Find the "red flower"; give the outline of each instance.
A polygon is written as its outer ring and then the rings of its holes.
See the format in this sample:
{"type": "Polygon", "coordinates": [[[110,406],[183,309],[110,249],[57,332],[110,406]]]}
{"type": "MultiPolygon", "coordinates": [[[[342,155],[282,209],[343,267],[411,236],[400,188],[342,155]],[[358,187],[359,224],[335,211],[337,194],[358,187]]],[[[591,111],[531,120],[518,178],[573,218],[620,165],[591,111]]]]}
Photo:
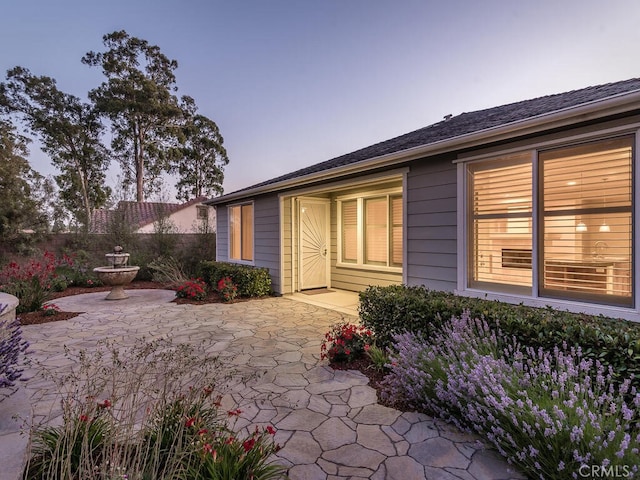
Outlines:
{"type": "Polygon", "coordinates": [[[247,452],[249,451],[254,447],[255,443],[255,439],[253,438],[251,438],[243,442],[243,447],[246,453],[247,452]]]}
{"type": "Polygon", "coordinates": [[[201,436],[205,434],[208,433],[208,430],[203,428],[204,429],[200,429],[197,433],[200,437],[201,436]]]}
{"type": "Polygon", "coordinates": [[[103,402],[99,403],[98,402],[98,407],[101,408],[108,408],[112,406],[112,402],[108,399],[105,399],[103,402]]]}
{"type": "Polygon", "coordinates": [[[273,427],[269,425],[269,426],[266,427],[266,432],[271,435],[275,435],[276,431],[273,427]]]}
{"type": "Polygon", "coordinates": [[[191,417],[186,420],[185,425],[187,427],[192,427],[195,423],[196,420],[195,417],[191,417]]]}
{"type": "Polygon", "coordinates": [[[89,420],[89,419],[88,415],[84,414],[82,414],[79,416],[79,420],[82,422],[88,422],[89,420]]]}

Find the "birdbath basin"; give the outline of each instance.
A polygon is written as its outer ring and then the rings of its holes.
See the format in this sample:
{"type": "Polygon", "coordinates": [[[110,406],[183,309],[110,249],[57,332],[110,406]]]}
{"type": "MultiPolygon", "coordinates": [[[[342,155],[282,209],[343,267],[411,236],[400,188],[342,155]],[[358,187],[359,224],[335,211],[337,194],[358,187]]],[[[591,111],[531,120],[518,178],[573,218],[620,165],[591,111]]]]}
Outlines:
{"type": "Polygon", "coordinates": [[[92,269],[100,281],[105,285],[113,287],[110,292],[106,297],[106,300],[119,300],[129,298],[124,289],[124,286],[129,284],[136,276],[139,270],[140,266],[129,266],[127,265],[130,254],[122,252],[122,247],[116,246],[113,253],[107,253],[105,256],[109,265],[92,269]]]}

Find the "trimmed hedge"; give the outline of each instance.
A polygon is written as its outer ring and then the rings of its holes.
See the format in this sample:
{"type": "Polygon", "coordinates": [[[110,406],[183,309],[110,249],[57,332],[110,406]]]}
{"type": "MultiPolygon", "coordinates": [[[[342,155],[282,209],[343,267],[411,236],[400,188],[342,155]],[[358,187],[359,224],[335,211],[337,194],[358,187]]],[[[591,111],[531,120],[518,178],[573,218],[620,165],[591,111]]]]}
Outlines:
{"type": "Polygon", "coordinates": [[[202,261],[199,265],[199,276],[210,286],[215,290],[219,280],[226,277],[230,277],[238,289],[238,296],[243,297],[258,297],[272,294],[271,283],[271,279],[267,268],[249,266],[224,262],[208,261],[202,261]]]}
{"type": "Polygon", "coordinates": [[[508,338],[514,337],[521,345],[550,350],[565,343],[569,346],[580,346],[586,358],[593,359],[613,368],[617,379],[630,377],[634,385],[640,389],[640,324],[619,319],[560,311],[549,308],[538,308],[504,303],[496,301],[458,296],[448,292],[430,291],[423,287],[396,286],[370,287],[360,294],[359,312],[362,323],[375,333],[377,346],[390,346],[394,334],[406,331],[420,332],[428,336],[441,327],[443,321],[462,314],[464,310],[469,310],[472,317],[484,318],[492,327],[499,327],[508,338]]]}

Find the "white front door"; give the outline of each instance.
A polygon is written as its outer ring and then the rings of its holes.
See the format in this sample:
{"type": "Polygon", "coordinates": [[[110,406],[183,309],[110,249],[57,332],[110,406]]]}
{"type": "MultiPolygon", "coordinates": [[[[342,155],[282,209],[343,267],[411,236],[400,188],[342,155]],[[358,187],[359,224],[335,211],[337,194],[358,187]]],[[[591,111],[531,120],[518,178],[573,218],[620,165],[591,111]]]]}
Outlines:
{"type": "Polygon", "coordinates": [[[328,200],[318,199],[299,199],[299,240],[300,290],[307,289],[329,287],[330,258],[328,254],[330,233],[329,226],[330,204],[328,200]]]}

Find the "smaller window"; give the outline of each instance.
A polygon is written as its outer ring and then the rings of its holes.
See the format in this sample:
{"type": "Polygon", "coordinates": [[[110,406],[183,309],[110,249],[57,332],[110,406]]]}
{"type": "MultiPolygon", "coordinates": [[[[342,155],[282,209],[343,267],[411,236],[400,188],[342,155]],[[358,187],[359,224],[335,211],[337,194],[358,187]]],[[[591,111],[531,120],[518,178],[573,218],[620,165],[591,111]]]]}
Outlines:
{"type": "Polygon", "coordinates": [[[253,261],[253,242],[254,238],[253,231],[253,204],[229,206],[229,258],[233,260],[249,261],[253,261]]]}
{"type": "Polygon", "coordinates": [[[340,222],[340,249],[339,263],[345,264],[375,267],[386,267],[401,268],[403,259],[402,246],[403,219],[402,202],[402,196],[395,194],[376,195],[345,199],[339,201],[340,222]]]}
{"type": "Polygon", "coordinates": [[[197,205],[197,218],[201,220],[208,220],[208,207],[199,205],[198,207],[197,205]]]}

